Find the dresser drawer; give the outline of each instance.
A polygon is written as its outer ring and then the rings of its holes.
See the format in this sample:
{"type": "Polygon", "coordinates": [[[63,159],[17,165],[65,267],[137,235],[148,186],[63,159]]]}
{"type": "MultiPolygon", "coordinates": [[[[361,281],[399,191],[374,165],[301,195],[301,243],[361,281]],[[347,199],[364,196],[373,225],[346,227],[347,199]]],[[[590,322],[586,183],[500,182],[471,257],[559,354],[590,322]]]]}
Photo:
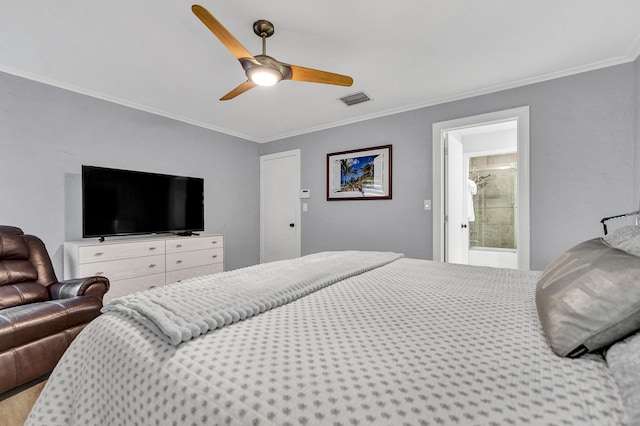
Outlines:
{"type": "Polygon", "coordinates": [[[160,273],[165,271],[165,255],[157,255],[155,256],[148,256],[137,258],[125,259],[103,262],[87,263],[79,265],[79,276],[83,277],[97,275],[106,277],[111,281],[116,281],[124,279],[160,273]]]}
{"type": "Polygon", "coordinates": [[[200,250],[223,247],[223,238],[222,234],[217,236],[196,237],[169,239],[166,240],[166,253],[176,253],[188,251],[200,250]]]}
{"type": "Polygon", "coordinates": [[[206,275],[223,272],[223,264],[221,263],[214,264],[192,268],[185,269],[172,271],[166,273],[166,280],[167,284],[169,284],[185,280],[191,278],[199,276],[206,275]]]}
{"type": "Polygon", "coordinates": [[[104,297],[104,304],[118,297],[125,296],[129,294],[149,289],[155,287],[161,286],[165,284],[165,276],[164,272],[159,274],[156,274],[133,278],[130,279],[120,280],[110,282],[110,288],[104,297]]]}
{"type": "Polygon", "coordinates": [[[203,250],[180,253],[168,253],[166,256],[166,267],[167,271],[171,271],[207,265],[215,263],[223,263],[223,248],[215,248],[213,249],[203,250]]]}
{"type": "Polygon", "coordinates": [[[165,246],[164,241],[145,241],[125,243],[113,243],[102,245],[83,246],[78,248],[78,263],[82,264],[87,263],[100,262],[137,257],[155,255],[160,255],[165,253],[165,246]]]}

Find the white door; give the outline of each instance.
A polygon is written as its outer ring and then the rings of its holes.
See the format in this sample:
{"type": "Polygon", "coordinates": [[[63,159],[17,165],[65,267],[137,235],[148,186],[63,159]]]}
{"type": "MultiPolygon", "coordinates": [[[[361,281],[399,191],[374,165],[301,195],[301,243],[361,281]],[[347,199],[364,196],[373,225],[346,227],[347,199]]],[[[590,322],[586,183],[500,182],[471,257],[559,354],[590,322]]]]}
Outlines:
{"type": "Polygon", "coordinates": [[[284,152],[261,156],[260,161],[260,263],[294,258],[300,256],[300,149],[284,152]]]}
{"type": "Polygon", "coordinates": [[[445,135],[445,185],[446,189],[445,202],[445,228],[446,236],[445,241],[446,257],[445,261],[451,263],[467,264],[466,254],[467,253],[465,244],[467,228],[467,220],[465,212],[465,191],[467,183],[465,177],[463,143],[452,134],[449,133],[445,135]]]}

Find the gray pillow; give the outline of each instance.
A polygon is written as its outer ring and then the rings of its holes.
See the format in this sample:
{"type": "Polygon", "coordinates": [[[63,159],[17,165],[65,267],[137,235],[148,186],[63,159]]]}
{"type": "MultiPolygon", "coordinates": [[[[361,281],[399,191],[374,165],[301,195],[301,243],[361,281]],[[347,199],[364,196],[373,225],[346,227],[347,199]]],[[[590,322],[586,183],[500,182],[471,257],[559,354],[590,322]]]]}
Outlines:
{"type": "Polygon", "coordinates": [[[606,360],[609,367],[613,374],[629,418],[629,424],[636,425],[640,425],[640,332],[622,341],[615,344],[606,352],[606,360]]]}
{"type": "Polygon", "coordinates": [[[576,357],[607,346],[627,336],[640,329],[640,258],[610,247],[603,243],[599,237],[579,244],[561,255],[546,268],[538,282],[536,292],[536,305],[544,333],[550,346],[555,353],[561,356],[576,357]]]}
{"type": "Polygon", "coordinates": [[[625,226],[603,237],[604,242],[611,247],[621,250],[636,256],[640,256],[640,226],[625,226]]]}

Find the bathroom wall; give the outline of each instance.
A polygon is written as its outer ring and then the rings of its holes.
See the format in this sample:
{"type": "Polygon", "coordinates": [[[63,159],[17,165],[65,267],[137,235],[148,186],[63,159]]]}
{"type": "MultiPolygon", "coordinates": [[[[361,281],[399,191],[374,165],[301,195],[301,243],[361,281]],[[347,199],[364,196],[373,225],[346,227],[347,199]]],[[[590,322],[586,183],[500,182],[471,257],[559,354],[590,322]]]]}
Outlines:
{"type": "Polygon", "coordinates": [[[487,247],[511,249],[517,248],[515,228],[515,210],[517,179],[517,153],[505,154],[471,157],[469,163],[469,178],[476,183],[477,193],[473,196],[475,216],[475,221],[469,223],[470,233],[470,247],[487,247]]]}

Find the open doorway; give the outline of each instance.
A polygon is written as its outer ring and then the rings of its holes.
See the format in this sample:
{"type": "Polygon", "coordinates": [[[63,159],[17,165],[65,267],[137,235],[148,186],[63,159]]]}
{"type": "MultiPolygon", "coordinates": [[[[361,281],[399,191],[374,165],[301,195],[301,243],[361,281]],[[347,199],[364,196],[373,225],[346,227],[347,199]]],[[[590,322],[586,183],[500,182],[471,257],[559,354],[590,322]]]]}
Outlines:
{"type": "Polygon", "coordinates": [[[434,259],[446,262],[523,269],[528,270],[530,264],[529,241],[529,176],[528,167],[529,145],[529,120],[528,107],[520,108],[433,124],[434,166],[434,243],[434,259]]]}

